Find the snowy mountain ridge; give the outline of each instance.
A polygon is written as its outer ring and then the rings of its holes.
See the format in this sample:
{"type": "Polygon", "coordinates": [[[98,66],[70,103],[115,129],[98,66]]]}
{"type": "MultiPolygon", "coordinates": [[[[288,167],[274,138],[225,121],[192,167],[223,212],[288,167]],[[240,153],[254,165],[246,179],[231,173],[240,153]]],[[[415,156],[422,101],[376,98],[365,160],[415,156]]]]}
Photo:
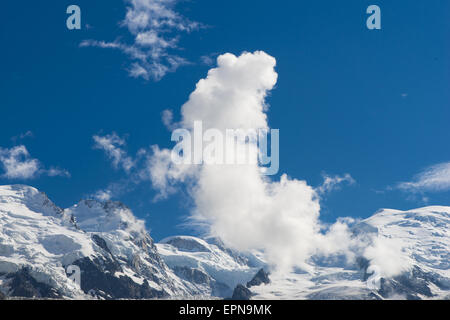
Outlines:
{"type": "Polygon", "coordinates": [[[66,210],[59,209],[42,193],[30,186],[0,186],[0,290],[7,295],[44,296],[58,298],[88,298],[87,293],[94,297],[103,298],[151,298],[175,295],[184,295],[193,293],[164,263],[156,251],[153,241],[142,227],[143,223],[135,219],[131,212],[122,205],[107,203],[102,204],[95,201],[84,201],[66,210]],[[66,268],[70,265],[77,265],[81,270],[81,287],[73,283],[66,274],[66,268]],[[11,283],[15,283],[15,287],[11,287],[11,283]],[[91,212],[92,219],[87,211],[91,212]],[[35,280],[39,285],[34,284],[35,280]]]}
{"type": "Polygon", "coordinates": [[[0,296],[13,297],[73,299],[225,298],[280,299],[450,299],[450,207],[428,207],[406,211],[385,209],[354,225],[351,230],[355,237],[377,242],[370,250],[357,258],[354,263],[311,257],[308,270],[295,270],[289,273],[279,273],[268,266],[261,252],[243,253],[226,247],[218,238],[201,239],[189,236],[176,236],[167,238],[155,244],[146,229],[143,221],[136,219],[131,210],[120,202],[84,200],[65,210],[58,207],[43,193],[34,188],[22,185],[0,186],[0,296]],[[382,270],[392,270],[402,263],[392,264],[398,257],[385,246],[385,239],[401,245],[407,269],[392,276],[386,273],[380,278],[378,289],[369,288],[368,283],[373,275],[370,266],[377,265],[382,270]],[[78,266],[81,271],[81,283],[77,284],[69,277],[67,266],[78,266]],[[261,269],[271,272],[269,278],[261,269]]]}
{"type": "Polygon", "coordinates": [[[450,299],[450,207],[438,206],[432,206],[406,211],[384,209],[380,210],[372,216],[356,224],[351,231],[357,237],[375,239],[377,251],[368,253],[373,258],[370,262],[364,258],[358,257],[356,265],[350,265],[343,263],[336,263],[332,265],[317,263],[317,261],[311,261],[313,272],[293,272],[288,275],[284,274],[272,274],[270,284],[253,288],[256,299],[450,299]],[[368,280],[373,274],[368,271],[368,266],[376,264],[380,271],[392,268],[392,262],[401,258],[406,270],[394,276],[387,276],[382,274],[378,290],[374,290],[368,286],[368,280]],[[387,239],[390,245],[397,243],[401,248],[403,257],[398,256],[397,250],[392,251],[384,244],[387,239]]]}

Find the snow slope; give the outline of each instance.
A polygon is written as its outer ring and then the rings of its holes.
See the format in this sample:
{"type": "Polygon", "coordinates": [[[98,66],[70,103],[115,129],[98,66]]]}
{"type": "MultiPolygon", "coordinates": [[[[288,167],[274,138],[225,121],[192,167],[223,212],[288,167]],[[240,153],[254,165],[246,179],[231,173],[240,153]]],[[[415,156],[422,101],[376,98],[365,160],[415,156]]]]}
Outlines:
{"type": "Polygon", "coordinates": [[[80,258],[92,255],[96,252],[88,235],[81,232],[70,224],[70,219],[43,194],[31,187],[19,186],[0,186],[0,274],[9,274],[17,272],[23,267],[30,267],[32,276],[39,281],[55,287],[62,291],[63,296],[78,297],[83,296],[83,292],[78,288],[67,277],[63,266],[68,265],[80,258]]]}

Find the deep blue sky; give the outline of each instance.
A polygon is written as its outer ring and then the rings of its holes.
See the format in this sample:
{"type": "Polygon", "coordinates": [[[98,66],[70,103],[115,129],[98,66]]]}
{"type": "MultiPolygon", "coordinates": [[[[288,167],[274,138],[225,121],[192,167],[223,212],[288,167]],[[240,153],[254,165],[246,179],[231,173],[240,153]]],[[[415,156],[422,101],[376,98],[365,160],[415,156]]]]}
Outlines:
{"type": "MultiPolygon", "coordinates": [[[[4,1],[0,15],[0,36],[2,47],[0,54],[0,105],[1,109],[0,147],[9,148],[18,144],[25,144],[31,155],[47,166],[53,165],[69,170],[72,178],[42,177],[32,180],[13,180],[0,177],[0,184],[23,183],[32,185],[46,192],[57,205],[65,207],[123,177],[123,173],[114,170],[101,151],[92,149],[94,134],[116,132],[122,136],[127,135],[128,151],[134,155],[139,148],[155,144],[170,147],[170,135],[161,122],[160,113],[167,108],[179,110],[199,79],[205,76],[210,67],[200,62],[200,56],[228,52],[239,54],[244,51],[263,50],[277,59],[278,83],[268,100],[270,105],[269,120],[271,127],[280,129],[280,171],[315,186],[322,182],[321,173],[336,174],[350,173],[357,183],[330,194],[323,202],[322,220],[330,222],[340,216],[366,217],[383,207],[407,209],[425,205],[418,196],[415,201],[401,191],[378,192],[401,181],[407,181],[425,167],[450,160],[450,89],[450,38],[449,1],[373,1],[357,0],[335,1],[224,1],[196,0],[180,3],[176,9],[183,15],[208,27],[196,32],[181,35],[179,54],[194,63],[168,75],[158,82],[130,78],[125,70],[130,60],[118,51],[95,48],[80,48],[79,43],[86,39],[111,40],[130,35],[119,24],[126,12],[123,0],[96,1],[78,0],[28,1],[4,1]],[[71,4],[80,5],[82,12],[82,31],[66,30],[66,7],[71,4]],[[380,5],[382,12],[382,30],[369,31],[366,27],[366,8],[371,4],[380,5]],[[34,136],[13,142],[11,138],[30,130],[34,136]]],[[[195,232],[179,226],[188,211],[184,196],[174,196],[167,200],[153,204],[154,192],[147,183],[117,199],[129,205],[140,218],[146,217],[154,238],[159,239],[169,235],[195,232]]],[[[430,204],[450,205],[448,192],[428,194],[430,204]]]]}

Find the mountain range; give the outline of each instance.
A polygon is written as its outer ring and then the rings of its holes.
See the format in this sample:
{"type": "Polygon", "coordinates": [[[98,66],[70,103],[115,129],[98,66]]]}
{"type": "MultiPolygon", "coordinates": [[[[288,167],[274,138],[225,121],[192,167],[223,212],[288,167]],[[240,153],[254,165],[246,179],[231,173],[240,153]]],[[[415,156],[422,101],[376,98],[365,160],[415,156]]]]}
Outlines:
{"type": "Polygon", "coordinates": [[[0,299],[222,299],[226,298],[241,299],[450,299],[450,207],[436,206],[404,211],[385,209],[379,211],[369,218],[354,224],[351,228],[352,236],[371,238],[375,235],[397,239],[402,242],[410,267],[394,276],[381,276],[375,279],[376,270],[370,270],[371,262],[366,258],[357,255],[350,263],[338,256],[331,258],[312,256],[308,263],[308,268],[279,272],[265,261],[263,251],[240,252],[228,247],[218,238],[201,238],[189,236],[174,236],[155,243],[146,228],[144,221],[137,219],[129,208],[120,202],[89,200],[82,200],[68,209],[59,208],[43,193],[32,187],[21,185],[0,186],[0,299]]]}

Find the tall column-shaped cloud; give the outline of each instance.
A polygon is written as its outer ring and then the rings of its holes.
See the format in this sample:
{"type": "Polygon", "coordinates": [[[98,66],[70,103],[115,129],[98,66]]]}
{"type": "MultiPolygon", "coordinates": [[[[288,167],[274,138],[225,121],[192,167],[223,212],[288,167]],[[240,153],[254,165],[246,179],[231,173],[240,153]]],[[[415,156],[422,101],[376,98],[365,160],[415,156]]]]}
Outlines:
{"type": "MultiPolygon", "coordinates": [[[[285,174],[277,181],[262,175],[258,163],[250,163],[239,165],[213,165],[177,165],[169,160],[169,150],[161,150],[155,147],[156,151],[149,161],[149,172],[155,187],[160,189],[163,195],[173,191],[173,187],[178,183],[188,183],[194,206],[191,212],[192,221],[207,224],[210,235],[219,237],[227,244],[239,250],[259,249],[264,251],[269,262],[278,268],[284,270],[293,267],[307,267],[306,261],[314,254],[331,254],[338,253],[351,254],[348,248],[355,242],[351,238],[346,223],[337,223],[328,229],[327,233],[321,232],[319,197],[316,190],[303,181],[290,178],[285,174]]],[[[264,52],[259,51],[252,53],[244,53],[238,57],[228,53],[218,57],[218,66],[210,70],[206,78],[200,80],[188,100],[181,108],[182,119],[178,125],[192,131],[196,121],[202,121],[204,129],[214,128],[223,131],[227,129],[249,129],[268,128],[266,112],[268,108],[265,99],[277,81],[276,60],[264,52]]],[[[247,141],[249,147],[247,151],[255,155],[258,151],[253,142],[247,141]]]]}

